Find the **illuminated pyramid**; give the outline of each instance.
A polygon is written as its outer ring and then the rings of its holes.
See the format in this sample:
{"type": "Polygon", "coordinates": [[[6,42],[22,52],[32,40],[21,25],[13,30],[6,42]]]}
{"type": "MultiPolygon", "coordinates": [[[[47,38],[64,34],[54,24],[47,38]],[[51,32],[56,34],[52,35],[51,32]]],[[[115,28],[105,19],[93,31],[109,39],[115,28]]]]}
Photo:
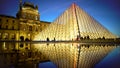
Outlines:
{"type": "Polygon", "coordinates": [[[84,11],[75,4],[73,4],[69,7],[71,8],[69,8],[60,16],[52,23],[47,27],[49,28],[47,28],[41,32],[36,36],[35,40],[47,40],[45,39],[54,40],[74,40],[79,37],[80,39],[80,37],[84,38],[88,36],[89,36],[90,39],[94,39],[106,37],[104,38],[115,38],[117,37],[110,32],[104,27],[93,18],[90,16],[84,11]]]}
{"type": "MultiPolygon", "coordinates": [[[[116,36],[111,33],[94,19],[81,9],[75,4],[72,4],[70,8],[69,8],[60,16],[52,23],[45,29],[37,35],[36,36],[34,40],[43,40],[41,41],[51,40],[49,41],[55,40],[59,41],[64,40],[75,40],[82,37],[84,38],[89,36],[92,39],[103,38],[101,37],[110,38],[116,38],[116,36]]],[[[110,52],[115,48],[117,47],[115,46],[108,45],[106,46],[104,45],[103,47],[101,44],[101,46],[93,44],[89,45],[83,45],[75,43],[53,43],[49,44],[43,43],[44,44],[40,43],[42,44],[35,44],[34,46],[35,50],[39,51],[41,54],[42,55],[46,57],[51,61],[56,64],[57,68],[92,68],[110,52]]]]}

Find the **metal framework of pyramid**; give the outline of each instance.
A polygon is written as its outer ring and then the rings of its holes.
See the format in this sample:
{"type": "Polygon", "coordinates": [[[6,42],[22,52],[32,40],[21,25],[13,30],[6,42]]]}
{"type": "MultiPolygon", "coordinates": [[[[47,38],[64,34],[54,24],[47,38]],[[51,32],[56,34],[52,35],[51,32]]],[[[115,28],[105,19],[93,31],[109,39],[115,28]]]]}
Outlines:
{"type": "Polygon", "coordinates": [[[35,38],[35,40],[43,40],[43,41],[47,39],[48,37],[50,41],[51,40],[74,40],[78,37],[80,37],[85,38],[83,37],[89,36],[90,39],[95,39],[104,37],[107,38],[115,38],[117,37],[110,32],[104,27],[93,18],[84,11],[78,6],[74,3],[65,11],[64,11],[62,15],[60,16],[52,23],[44,30],[38,34],[35,38]]]}

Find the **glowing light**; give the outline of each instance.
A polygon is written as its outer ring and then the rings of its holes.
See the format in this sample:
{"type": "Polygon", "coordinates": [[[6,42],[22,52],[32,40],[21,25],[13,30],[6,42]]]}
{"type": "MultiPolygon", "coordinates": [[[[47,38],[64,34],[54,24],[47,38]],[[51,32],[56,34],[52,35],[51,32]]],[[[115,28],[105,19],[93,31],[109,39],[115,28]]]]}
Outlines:
{"type": "MultiPolygon", "coordinates": [[[[89,35],[90,38],[93,39],[101,37],[110,38],[116,38],[116,36],[112,34],[105,28],[101,25],[95,20],[91,17],[85,12],[76,5],[73,6],[69,8],[60,16],[44,30],[39,33],[34,39],[35,40],[40,40],[47,41],[48,38],[51,41],[55,40],[59,41],[63,40],[67,41],[76,39],[78,36],[80,31],[80,37],[85,37],[89,35]],[[78,27],[80,30],[79,32],[78,27]]],[[[93,49],[92,47],[82,47],[80,52],[80,45],[75,43],[76,44],[63,44],[60,43],[56,44],[37,44],[33,46],[35,46],[35,50],[37,50],[43,53],[43,54],[48,56],[49,55],[50,60],[54,62],[58,65],[62,67],[65,67],[70,68],[70,67],[74,68],[76,67],[77,59],[82,60],[78,62],[80,65],[78,65],[78,68],[82,65],[82,67],[80,68],[88,68],[93,64],[95,64],[96,61],[97,63],[99,59],[105,56],[109,51],[106,52],[105,51],[106,50],[104,47],[103,51],[100,51],[98,50],[102,47],[101,46],[95,47],[93,45],[93,49]],[[96,52],[101,53],[104,51],[105,53],[106,54],[102,54],[102,57],[98,58],[97,57],[94,61],[93,59],[95,59],[90,57],[96,56],[96,52]],[[90,63],[86,66],[87,63],[83,61],[92,62],[92,64],[90,63]],[[58,61],[57,59],[59,59],[59,63],[58,61]]],[[[113,49],[112,47],[111,49],[113,49]]]]}
{"type": "Polygon", "coordinates": [[[49,40],[54,40],[54,38],[57,40],[73,40],[77,38],[77,35],[78,37],[80,33],[80,37],[88,37],[88,35],[90,39],[103,38],[101,37],[110,38],[116,38],[116,36],[111,33],[99,23],[93,18],[90,16],[75,4],[71,4],[73,5],[69,8],[60,16],[52,23],[44,30],[36,36],[35,40],[47,40],[45,39],[49,38],[49,40]]]}
{"type": "Polygon", "coordinates": [[[6,45],[4,41],[3,43],[3,49],[5,50],[6,49],[6,45]]]}

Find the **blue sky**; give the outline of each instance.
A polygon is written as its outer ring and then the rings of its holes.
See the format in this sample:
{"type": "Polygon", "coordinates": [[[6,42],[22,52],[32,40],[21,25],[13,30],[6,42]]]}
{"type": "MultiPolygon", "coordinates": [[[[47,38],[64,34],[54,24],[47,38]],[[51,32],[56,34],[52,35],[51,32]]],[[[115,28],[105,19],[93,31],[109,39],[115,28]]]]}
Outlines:
{"type": "MultiPolygon", "coordinates": [[[[113,33],[119,36],[120,36],[120,0],[22,0],[23,2],[26,1],[34,3],[36,5],[38,5],[39,9],[40,16],[40,20],[45,21],[53,22],[51,21],[53,21],[59,16],[74,2],[78,5],[90,15],[93,17],[104,26],[113,33]]],[[[0,14],[3,14],[12,16],[16,16],[16,12],[17,14],[19,4],[19,0],[0,0],[0,14]]]]}

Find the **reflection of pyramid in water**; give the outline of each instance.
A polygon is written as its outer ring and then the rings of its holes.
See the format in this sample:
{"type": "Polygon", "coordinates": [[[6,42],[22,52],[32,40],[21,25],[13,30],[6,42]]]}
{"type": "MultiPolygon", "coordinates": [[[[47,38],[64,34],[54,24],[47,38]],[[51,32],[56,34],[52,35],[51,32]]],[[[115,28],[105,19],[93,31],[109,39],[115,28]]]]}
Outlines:
{"type": "Polygon", "coordinates": [[[80,37],[84,37],[83,38],[87,36],[88,36],[92,39],[97,38],[103,38],[101,37],[110,38],[116,38],[116,36],[111,33],[105,28],[94,19],[85,12],[75,4],[71,4],[73,5],[69,8],[60,16],[54,21],[55,22],[51,24],[47,27],[49,28],[47,28],[38,34],[38,36],[36,36],[35,40],[46,40],[48,38],[51,40],[73,40],[80,36],[80,37]]]}

